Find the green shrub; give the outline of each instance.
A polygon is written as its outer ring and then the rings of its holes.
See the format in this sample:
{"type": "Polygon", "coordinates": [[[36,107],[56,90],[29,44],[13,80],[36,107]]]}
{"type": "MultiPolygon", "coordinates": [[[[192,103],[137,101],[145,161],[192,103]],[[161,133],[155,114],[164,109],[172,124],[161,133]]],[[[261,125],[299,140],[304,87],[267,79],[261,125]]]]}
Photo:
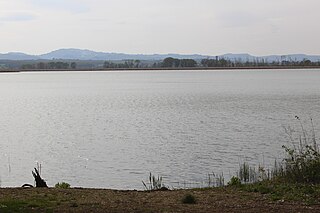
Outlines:
{"type": "Polygon", "coordinates": [[[258,185],[255,189],[256,191],[262,194],[268,194],[272,192],[272,188],[264,185],[258,185]]]}
{"type": "Polygon", "coordinates": [[[183,197],[182,202],[182,203],[187,204],[195,204],[196,203],[196,199],[194,195],[190,194],[187,194],[183,197]]]}
{"type": "MultiPolygon", "coordinates": [[[[312,127],[311,131],[306,131],[301,122],[299,117],[296,116],[296,119],[300,121],[301,131],[299,137],[294,137],[291,135],[289,135],[292,143],[292,147],[284,146],[283,147],[287,155],[284,160],[284,164],[281,172],[277,172],[280,178],[286,181],[297,183],[307,183],[320,184],[320,156],[319,147],[317,143],[313,125],[311,118],[312,127]],[[298,138],[296,142],[294,138],[298,138]]],[[[285,130],[289,134],[294,131],[285,130]]]]}
{"type": "Polygon", "coordinates": [[[233,176],[228,183],[229,186],[240,186],[241,184],[241,180],[237,177],[233,176]]]}
{"type": "Polygon", "coordinates": [[[56,185],[55,183],[55,188],[66,189],[70,188],[70,184],[68,183],[63,182],[59,183],[59,181],[56,185]]]}
{"type": "Polygon", "coordinates": [[[285,171],[284,176],[287,181],[295,182],[300,183],[313,183],[317,184],[320,183],[320,156],[318,151],[313,147],[307,145],[302,147],[301,151],[297,151],[293,149],[284,146],[285,149],[288,155],[285,161],[285,171]]]}

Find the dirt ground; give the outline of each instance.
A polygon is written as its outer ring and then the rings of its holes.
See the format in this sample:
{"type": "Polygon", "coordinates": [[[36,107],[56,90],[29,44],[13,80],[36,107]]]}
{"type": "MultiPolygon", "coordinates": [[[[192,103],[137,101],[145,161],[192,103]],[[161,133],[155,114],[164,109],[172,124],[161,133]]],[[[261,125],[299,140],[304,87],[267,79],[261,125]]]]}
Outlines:
{"type": "Polygon", "coordinates": [[[31,188],[2,188],[0,191],[0,212],[116,212],[139,212],[143,213],[150,212],[160,212],[164,213],[179,212],[277,212],[320,212],[320,205],[312,205],[308,206],[298,202],[292,202],[283,200],[277,201],[272,201],[264,195],[257,193],[250,193],[228,188],[183,190],[144,192],[146,191],[122,191],[102,189],[59,189],[51,188],[47,189],[31,188]],[[196,200],[196,204],[183,204],[182,199],[188,194],[192,194],[196,200]]]}

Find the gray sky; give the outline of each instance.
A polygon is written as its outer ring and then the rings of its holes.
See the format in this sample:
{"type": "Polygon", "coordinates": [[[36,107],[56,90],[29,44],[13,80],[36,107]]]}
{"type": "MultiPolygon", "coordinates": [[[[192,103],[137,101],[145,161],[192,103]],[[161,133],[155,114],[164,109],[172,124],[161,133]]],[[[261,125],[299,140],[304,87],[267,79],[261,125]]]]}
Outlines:
{"type": "Polygon", "coordinates": [[[320,11],[320,0],[0,0],[0,53],[19,51],[34,54],[39,54],[61,48],[74,48],[89,49],[97,51],[135,53],[194,53],[214,55],[226,53],[248,53],[258,55],[299,53],[314,54],[320,54],[320,11]]]}

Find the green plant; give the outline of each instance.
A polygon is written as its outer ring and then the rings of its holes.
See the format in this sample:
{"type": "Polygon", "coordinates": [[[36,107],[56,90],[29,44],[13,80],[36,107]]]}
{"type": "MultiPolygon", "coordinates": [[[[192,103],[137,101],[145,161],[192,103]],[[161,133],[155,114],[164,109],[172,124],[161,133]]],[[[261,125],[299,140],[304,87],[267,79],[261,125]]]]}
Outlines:
{"type": "Polygon", "coordinates": [[[11,200],[1,200],[0,208],[0,212],[8,213],[11,212],[21,212],[21,210],[25,209],[28,203],[24,201],[18,200],[13,200],[9,199],[11,200]]]}
{"type": "Polygon", "coordinates": [[[224,181],[224,177],[223,173],[219,174],[216,174],[212,172],[212,174],[208,174],[208,187],[223,187],[225,185],[224,181]]]}
{"type": "Polygon", "coordinates": [[[65,182],[60,182],[62,183],[57,182],[59,183],[55,184],[55,188],[66,189],[70,188],[70,184],[65,182]]]}
{"type": "Polygon", "coordinates": [[[272,200],[280,200],[297,201],[302,202],[306,204],[319,204],[320,200],[319,201],[320,191],[320,184],[309,184],[293,183],[275,180],[267,180],[259,182],[250,184],[245,184],[241,185],[241,190],[263,194],[264,194],[272,200]]]}
{"type": "Polygon", "coordinates": [[[277,176],[288,181],[299,183],[311,183],[320,184],[320,156],[319,147],[317,143],[313,123],[311,118],[311,124],[312,128],[311,131],[307,131],[302,124],[300,119],[297,115],[296,118],[299,121],[301,130],[300,131],[300,135],[297,137],[292,136],[292,132],[295,132],[290,129],[285,129],[289,137],[292,144],[292,147],[284,146],[283,147],[287,155],[284,160],[283,171],[279,173],[277,171],[277,176]]]}
{"type": "Polygon", "coordinates": [[[233,176],[228,183],[229,186],[240,186],[241,184],[241,180],[237,177],[233,176]]]}
{"type": "Polygon", "coordinates": [[[250,167],[248,163],[244,162],[244,163],[240,165],[239,171],[237,175],[241,182],[242,183],[253,183],[266,180],[276,180],[286,182],[299,183],[303,183],[320,184],[320,155],[319,146],[316,139],[313,123],[311,118],[311,130],[306,130],[299,117],[295,116],[296,120],[298,120],[300,127],[300,131],[296,131],[289,127],[284,129],[289,137],[289,141],[291,142],[291,146],[282,146],[284,150],[286,155],[281,163],[275,160],[274,167],[270,170],[263,167],[259,166],[257,170],[253,167],[250,167]]]}
{"type": "Polygon", "coordinates": [[[162,177],[158,176],[157,179],[150,171],[149,177],[149,181],[148,186],[143,180],[142,182],[144,186],[147,189],[145,190],[151,191],[158,190],[169,189],[166,187],[165,186],[162,181],[162,177]]]}
{"type": "Polygon", "coordinates": [[[195,204],[196,203],[196,199],[194,195],[190,194],[187,194],[183,197],[182,202],[182,203],[187,204],[195,204]]]}
{"type": "Polygon", "coordinates": [[[250,183],[257,182],[258,178],[258,175],[254,167],[250,167],[248,163],[244,162],[243,164],[240,164],[239,173],[238,171],[238,176],[242,183],[250,183]]]}

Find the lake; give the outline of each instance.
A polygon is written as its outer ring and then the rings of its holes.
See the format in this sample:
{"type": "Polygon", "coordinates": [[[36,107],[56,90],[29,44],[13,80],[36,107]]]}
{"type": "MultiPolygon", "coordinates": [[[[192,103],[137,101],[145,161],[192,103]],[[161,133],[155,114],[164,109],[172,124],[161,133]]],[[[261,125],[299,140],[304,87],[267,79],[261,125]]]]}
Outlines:
{"type": "Polygon", "coordinates": [[[185,183],[204,183],[209,173],[223,173],[226,178],[234,175],[241,162],[246,161],[254,165],[271,166],[275,160],[283,155],[282,145],[288,144],[288,138],[284,130],[285,125],[299,130],[299,123],[294,117],[299,116],[308,130],[312,117],[318,139],[320,130],[320,69],[306,70],[177,71],[64,72],[0,73],[0,178],[2,187],[19,186],[25,183],[33,183],[32,169],[41,163],[42,176],[50,186],[62,181],[70,183],[74,187],[126,189],[143,189],[142,180],[147,180],[149,172],[163,176],[165,185],[180,187],[185,183]]]}

